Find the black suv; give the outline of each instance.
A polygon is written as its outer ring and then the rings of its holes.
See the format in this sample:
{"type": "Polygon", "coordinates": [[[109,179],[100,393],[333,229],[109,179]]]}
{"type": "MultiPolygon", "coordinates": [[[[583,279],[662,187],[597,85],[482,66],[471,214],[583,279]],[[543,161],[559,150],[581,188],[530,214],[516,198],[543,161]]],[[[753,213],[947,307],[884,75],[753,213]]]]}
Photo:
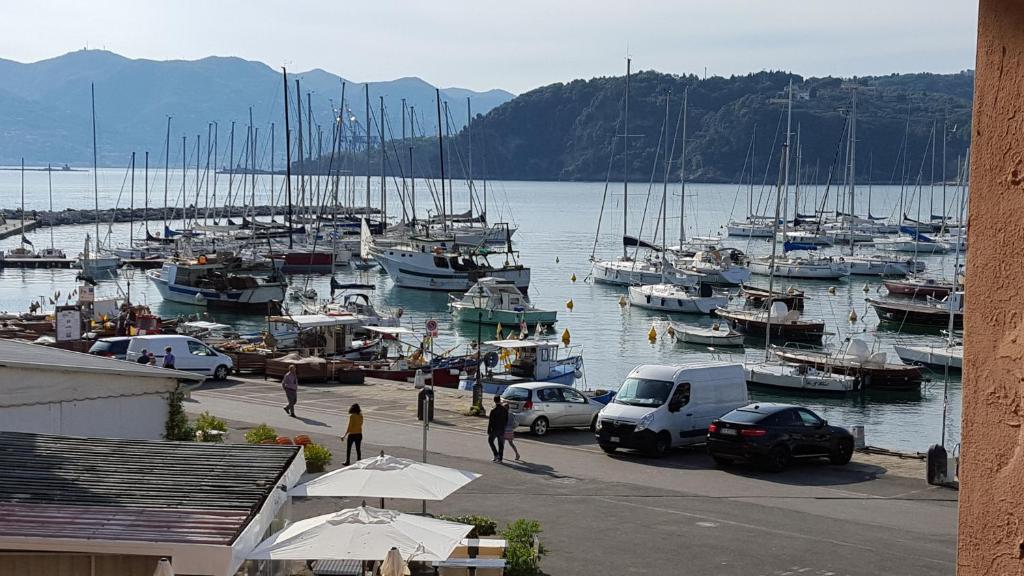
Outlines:
{"type": "Polygon", "coordinates": [[[708,451],[717,464],[724,466],[737,461],[744,461],[762,464],[771,471],[782,471],[792,459],[816,458],[827,457],[832,464],[845,465],[850,461],[853,451],[853,437],[846,429],[829,425],[826,421],[807,408],[787,404],[767,403],[755,403],[732,411],[712,422],[708,429],[707,443],[708,451]]]}
{"type": "Polygon", "coordinates": [[[126,360],[127,352],[131,337],[110,337],[97,340],[88,351],[89,354],[114,358],[120,360],[126,360]]]}

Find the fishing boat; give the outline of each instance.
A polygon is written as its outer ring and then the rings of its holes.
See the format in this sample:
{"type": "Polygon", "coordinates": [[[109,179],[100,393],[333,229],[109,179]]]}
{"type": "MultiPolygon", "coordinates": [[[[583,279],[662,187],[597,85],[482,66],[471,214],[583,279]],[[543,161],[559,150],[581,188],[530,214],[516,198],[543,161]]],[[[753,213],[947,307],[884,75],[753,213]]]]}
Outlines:
{"type": "Polygon", "coordinates": [[[941,299],[946,297],[955,290],[953,283],[941,281],[933,278],[919,277],[912,277],[902,280],[884,280],[883,283],[890,295],[898,295],[924,299],[928,298],[941,299]]]}
{"type": "Polygon", "coordinates": [[[885,352],[872,353],[864,341],[855,338],[847,341],[846,346],[835,352],[773,346],[772,351],[778,359],[789,363],[810,365],[820,370],[859,378],[864,389],[885,390],[904,390],[919,389],[922,381],[922,373],[919,366],[911,366],[901,363],[889,363],[885,352]]]}
{"type": "Polygon", "coordinates": [[[962,344],[946,343],[940,345],[894,345],[894,350],[903,362],[914,365],[921,365],[941,369],[949,368],[956,371],[962,370],[964,348],[962,344]]]}
{"type": "Polygon", "coordinates": [[[730,298],[724,293],[715,293],[711,285],[702,283],[695,286],[680,285],[668,283],[660,283],[638,286],[630,286],[628,290],[628,297],[631,305],[646,309],[691,314],[712,314],[715,310],[728,304],[730,298]]]}
{"type": "Polygon", "coordinates": [[[677,342],[689,344],[702,345],[713,347],[742,347],[744,343],[744,335],[730,328],[728,324],[716,322],[709,327],[701,327],[675,322],[669,322],[670,330],[675,336],[677,342]]]}
{"type": "Polygon", "coordinates": [[[846,393],[860,389],[860,380],[855,376],[839,374],[826,370],[822,371],[812,366],[804,364],[793,364],[770,361],[750,364],[745,367],[747,382],[752,385],[805,392],[846,393]]]}
{"type": "Polygon", "coordinates": [[[195,260],[171,260],[164,263],[160,269],[147,271],[147,276],[156,286],[164,300],[197,306],[234,308],[266,314],[271,303],[280,303],[285,299],[287,283],[276,278],[262,279],[248,275],[240,275],[227,272],[225,266],[214,257],[202,256],[195,260]]]}
{"type": "Polygon", "coordinates": [[[401,354],[402,344],[399,338],[417,335],[412,330],[402,327],[368,326],[367,331],[381,336],[386,340],[399,340],[398,345],[393,347],[389,342],[384,350],[398,349],[399,357],[386,357],[355,361],[357,365],[370,377],[394,381],[414,383],[418,372],[423,375],[426,384],[442,387],[457,388],[461,377],[467,377],[476,373],[479,362],[475,354],[452,355],[449,350],[439,355],[431,355],[421,341],[414,343],[407,343],[413,351],[407,356],[401,354]]]}
{"type": "MultiPolygon", "coordinates": [[[[511,384],[531,382],[547,382],[563,384],[571,386],[582,376],[583,361],[582,356],[573,348],[560,348],[559,342],[534,340],[495,340],[484,343],[482,348],[485,371],[478,376],[486,395],[500,394],[511,384]]],[[[463,390],[472,390],[478,378],[467,377],[460,380],[459,388],[463,390]]]]}
{"type": "Polygon", "coordinates": [[[924,326],[946,326],[952,313],[953,328],[963,328],[963,292],[954,292],[941,301],[916,302],[911,300],[883,300],[867,298],[866,302],[874,309],[880,320],[895,323],[924,326]]]}
{"type": "Polygon", "coordinates": [[[531,326],[538,325],[553,325],[557,319],[557,311],[536,309],[511,281],[488,277],[479,279],[465,294],[460,296],[450,295],[449,307],[453,316],[464,321],[488,324],[503,324],[507,326],[519,325],[524,322],[531,326]]]}
{"type": "Polygon", "coordinates": [[[784,303],[788,310],[804,310],[805,304],[805,293],[792,287],[790,287],[783,292],[773,290],[770,293],[768,289],[743,284],[740,289],[739,295],[745,298],[747,304],[757,307],[763,307],[767,301],[784,303]]]}
{"type": "Polygon", "coordinates": [[[530,269],[514,261],[515,252],[497,253],[485,248],[473,250],[461,250],[429,238],[412,237],[403,243],[389,246],[371,246],[370,252],[397,285],[403,287],[437,291],[460,292],[469,290],[480,279],[489,277],[498,278],[510,282],[524,293],[528,291],[531,273],[530,269]],[[505,264],[492,265],[488,259],[494,255],[505,255],[505,264]]]}
{"type": "Polygon", "coordinates": [[[764,337],[769,333],[771,338],[787,341],[812,342],[820,342],[825,334],[825,323],[821,320],[803,318],[799,310],[789,310],[783,302],[775,301],[771,306],[769,316],[769,310],[743,310],[720,308],[715,311],[718,316],[728,321],[730,326],[743,334],[764,337]]]}

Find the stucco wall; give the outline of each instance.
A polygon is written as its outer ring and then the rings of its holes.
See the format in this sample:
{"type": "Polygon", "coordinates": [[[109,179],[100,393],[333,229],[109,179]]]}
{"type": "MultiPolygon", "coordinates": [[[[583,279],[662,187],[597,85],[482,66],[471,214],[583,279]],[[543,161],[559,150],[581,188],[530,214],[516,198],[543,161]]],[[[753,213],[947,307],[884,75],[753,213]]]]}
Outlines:
{"type": "Polygon", "coordinates": [[[957,575],[966,576],[1024,574],[1024,372],[1024,293],[1021,255],[1024,251],[1024,3],[1017,0],[980,0],[970,188],[969,247],[965,339],[961,482],[957,575]]]}

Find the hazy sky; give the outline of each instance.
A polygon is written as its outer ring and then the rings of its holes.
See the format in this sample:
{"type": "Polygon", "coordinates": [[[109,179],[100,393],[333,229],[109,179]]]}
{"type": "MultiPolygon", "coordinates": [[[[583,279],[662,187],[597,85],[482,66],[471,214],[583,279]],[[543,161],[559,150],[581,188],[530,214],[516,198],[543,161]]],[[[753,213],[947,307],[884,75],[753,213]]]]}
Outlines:
{"type": "Polygon", "coordinates": [[[953,72],[974,67],[977,3],[970,0],[859,0],[850,3],[827,0],[470,0],[400,1],[396,0],[324,1],[298,0],[48,0],[4,2],[0,31],[0,57],[28,63],[85,47],[107,49],[133,58],[194,59],[210,55],[237,56],[300,71],[319,67],[359,82],[418,76],[437,85],[522,92],[548,83],[622,73],[627,46],[637,68],[679,73],[739,74],[766,69],[783,69],[806,75],[862,75],[912,71],[953,72]]]}

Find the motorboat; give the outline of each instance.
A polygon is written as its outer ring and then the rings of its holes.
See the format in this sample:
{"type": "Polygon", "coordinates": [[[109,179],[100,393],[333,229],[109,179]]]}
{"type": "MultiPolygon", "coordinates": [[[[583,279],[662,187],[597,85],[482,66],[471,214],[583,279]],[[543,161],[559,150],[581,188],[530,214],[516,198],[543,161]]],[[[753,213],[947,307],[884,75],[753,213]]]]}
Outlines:
{"type": "Polygon", "coordinates": [[[711,314],[718,308],[726,306],[730,300],[726,293],[715,293],[711,285],[702,283],[695,286],[690,286],[665,283],[654,284],[628,287],[628,296],[631,306],[660,311],[694,314],[711,314]]]}
{"type": "Polygon", "coordinates": [[[901,277],[922,272],[926,269],[926,263],[912,258],[897,258],[879,254],[862,256],[845,256],[840,259],[849,265],[851,275],[873,276],[880,277],[901,277]]]}
{"type": "Polygon", "coordinates": [[[880,320],[894,323],[924,326],[947,326],[952,315],[953,328],[963,328],[963,292],[954,292],[941,301],[931,300],[924,302],[909,300],[879,299],[866,299],[867,303],[874,309],[880,320]]]}
{"type": "Polygon", "coordinates": [[[531,382],[547,382],[563,384],[571,386],[582,376],[583,358],[574,348],[560,348],[559,342],[535,340],[512,340],[487,341],[481,349],[485,370],[476,377],[467,377],[460,380],[459,388],[463,390],[472,390],[478,378],[486,395],[500,394],[511,384],[531,382]]]}
{"type": "Polygon", "coordinates": [[[842,374],[838,374],[828,370],[819,370],[813,366],[804,364],[794,364],[768,361],[748,364],[745,368],[747,383],[751,385],[768,387],[805,392],[822,393],[845,393],[861,389],[859,377],[842,374]]]}
{"type": "Polygon", "coordinates": [[[931,368],[942,369],[948,368],[957,371],[962,370],[964,348],[962,344],[946,343],[942,345],[905,345],[899,344],[892,346],[902,361],[908,364],[926,366],[931,368]]]}
{"type": "Polygon", "coordinates": [[[747,304],[757,307],[763,307],[766,301],[781,302],[786,305],[788,310],[804,310],[805,304],[805,293],[792,287],[790,287],[783,291],[774,290],[770,293],[768,289],[743,284],[740,289],[739,295],[745,298],[747,304]]]}
{"type": "Polygon", "coordinates": [[[524,294],[510,281],[488,277],[482,278],[465,293],[459,296],[450,295],[449,307],[453,315],[464,321],[486,324],[503,324],[508,327],[525,323],[530,326],[540,325],[547,326],[555,323],[557,319],[557,311],[540,309],[532,305],[524,294]]]}
{"type": "Polygon", "coordinates": [[[850,275],[850,268],[848,264],[833,258],[787,257],[767,257],[750,259],[749,266],[751,273],[760,275],[802,279],[841,279],[850,275]]]}
{"type": "Polygon", "coordinates": [[[946,297],[955,290],[952,282],[945,282],[933,278],[919,277],[911,277],[903,280],[884,280],[883,283],[890,295],[898,295],[924,299],[929,298],[941,299],[946,297]]]}
{"type": "Polygon", "coordinates": [[[195,260],[171,260],[164,263],[160,269],[147,271],[147,276],[156,286],[164,300],[196,306],[235,308],[266,314],[273,303],[277,305],[285,299],[287,283],[274,277],[264,278],[230,273],[216,257],[201,256],[195,260]]]}
{"type": "Polygon", "coordinates": [[[407,241],[393,245],[381,246],[372,245],[369,250],[373,258],[379,263],[398,286],[418,289],[453,292],[467,291],[482,278],[493,277],[508,281],[524,293],[528,291],[531,273],[530,269],[509,259],[513,252],[498,253],[483,247],[472,250],[464,250],[427,238],[411,237],[407,241]],[[505,255],[505,264],[490,264],[489,257],[505,255]]]}
{"type": "Polygon", "coordinates": [[[726,226],[728,236],[732,237],[753,238],[771,238],[774,233],[774,228],[770,221],[756,220],[748,220],[742,221],[729,221],[726,226]]]}
{"type": "Polygon", "coordinates": [[[821,342],[825,332],[825,323],[821,320],[803,318],[799,310],[790,310],[783,302],[774,301],[770,309],[752,310],[744,310],[721,308],[715,311],[718,316],[728,321],[732,328],[746,335],[765,337],[769,333],[770,337],[785,341],[814,342],[821,342]]]}
{"type": "Polygon", "coordinates": [[[904,390],[919,389],[922,381],[922,373],[920,367],[888,362],[886,352],[872,352],[864,341],[855,338],[848,341],[845,347],[835,352],[786,347],[771,347],[775,357],[784,362],[809,365],[819,370],[860,378],[863,389],[888,390],[904,390]]]}
{"type": "Polygon", "coordinates": [[[621,257],[613,260],[602,260],[596,259],[592,261],[592,276],[595,282],[614,285],[627,286],[660,283],[663,279],[661,260],[643,259],[636,259],[621,257]]]}
{"type": "Polygon", "coordinates": [[[742,347],[744,343],[744,335],[732,329],[726,322],[715,322],[709,327],[696,326],[675,322],[669,322],[671,332],[675,337],[677,342],[682,343],[715,347],[742,347]]]}

